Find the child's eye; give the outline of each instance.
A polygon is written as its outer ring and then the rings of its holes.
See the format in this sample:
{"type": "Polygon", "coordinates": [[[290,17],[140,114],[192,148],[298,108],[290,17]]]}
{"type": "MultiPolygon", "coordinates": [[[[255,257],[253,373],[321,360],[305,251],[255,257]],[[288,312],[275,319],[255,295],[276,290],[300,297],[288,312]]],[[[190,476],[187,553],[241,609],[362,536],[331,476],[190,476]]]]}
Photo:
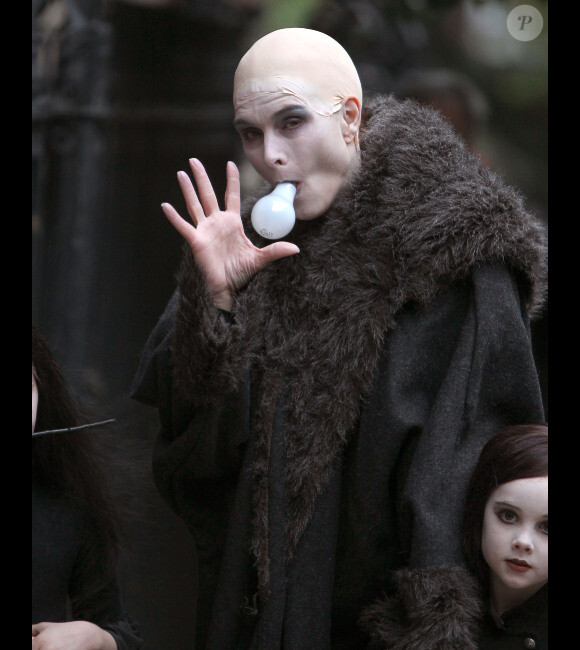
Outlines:
{"type": "Polygon", "coordinates": [[[540,531],[546,535],[548,535],[548,522],[547,520],[539,523],[539,527],[540,531]]]}
{"type": "Polygon", "coordinates": [[[510,524],[514,523],[518,521],[518,516],[514,511],[510,510],[502,510],[497,513],[498,517],[502,522],[510,524]]]}

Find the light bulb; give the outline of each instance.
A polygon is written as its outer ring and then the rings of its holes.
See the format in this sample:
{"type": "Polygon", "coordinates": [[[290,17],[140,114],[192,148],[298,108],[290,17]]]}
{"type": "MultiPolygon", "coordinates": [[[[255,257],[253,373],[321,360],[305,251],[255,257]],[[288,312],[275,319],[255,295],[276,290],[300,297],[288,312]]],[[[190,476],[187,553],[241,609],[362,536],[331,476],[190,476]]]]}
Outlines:
{"type": "Polygon", "coordinates": [[[297,189],[293,183],[284,182],[277,185],[271,193],[257,201],[252,211],[251,220],[253,227],[258,234],[267,239],[279,239],[289,234],[294,226],[296,217],[293,204],[297,189]]]}

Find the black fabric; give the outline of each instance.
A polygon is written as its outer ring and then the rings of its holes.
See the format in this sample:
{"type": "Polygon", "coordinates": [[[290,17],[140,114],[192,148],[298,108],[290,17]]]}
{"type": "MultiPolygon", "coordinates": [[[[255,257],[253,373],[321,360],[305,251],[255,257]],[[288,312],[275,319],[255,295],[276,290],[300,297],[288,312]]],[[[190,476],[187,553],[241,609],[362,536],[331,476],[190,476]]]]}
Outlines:
{"type": "Polygon", "coordinates": [[[117,582],[109,567],[99,546],[97,532],[81,506],[69,498],[53,494],[33,479],[32,484],[32,624],[44,622],[61,622],[80,620],[92,622],[111,633],[119,650],[134,650],[142,646],[136,622],[122,610],[117,582]],[[87,585],[98,585],[94,591],[88,592],[87,585]],[[99,586],[95,576],[104,576],[99,586]]]}
{"type": "Polygon", "coordinates": [[[502,618],[502,624],[498,625],[492,616],[488,613],[485,618],[479,642],[479,650],[522,650],[527,648],[533,650],[548,650],[548,585],[546,585],[533,596],[521,605],[504,614],[502,618]]]}
{"type": "MultiPolygon", "coordinates": [[[[160,492],[194,534],[200,554],[199,648],[350,648],[381,647],[380,619],[372,630],[357,623],[365,611],[393,591],[393,574],[405,566],[421,572],[422,584],[432,579],[433,590],[448,593],[438,571],[443,567],[451,573],[461,567],[460,520],[466,484],[481,449],[491,434],[506,424],[543,421],[543,410],[530,342],[529,313],[538,309],[544,290],[545,244],[541,227],[523,208],[521,199],[478,163],[434,112],[386,99],[373,103],[361,138],[362,164],[326,214],[309,223],[298,223],[288,239],[297,243],[302,253],[269,266],[236,295],[231,315],[214,308],[202,274],[186,248],[179,276],[179,287],[147,344],[134,386],[133,397],[159,409],[161,428],[154,454],[154,476],[160,492]]],[[[472,623],[466,614],[449,617],[448,648],[472,648],[472,623]]],[[[246,225],[253,198],[244,204],[243,217],[246,225]]],[[[259,245],[265,243],[248,229],[247,234],[259,245]]]]}
{"type": "MultiPolygon", "coordinates": [[[[372,599],[389,590],[390,572],[409,563],[417,567],[460,564],[458,515],[462,504],[462,492],[475,460],[487,438],[504,423],[543,418],[525,319],[520,308],[515,285],[504,269],[483,268],[474,273],[474,282],[452,287],[426,312],[412,305],[402,311],[383,354],[375,388],[360,416],[360,428],[345,450],[339,499],[331,486],[322,494],[318,509],[328,515],[327,498],[341,509],[338,530],[317,515],[300,546],[294,567],[306,567],[318,577],[323,566],[316,561],[314,536],[326,546],[337,535],[336,552],[326,556],[331,569],[323,578],[324,585],[333,578],[332,599],[314,578],[314,586],[296,568],[292,590],[306,599],[319,599],[317,608],[332,616],[331,640],[319,638],[317,647],[364,648],[370,640],[357,627],[357,618],[372,599]],[[495,310],[503,312],[501,328],[489,314],[495,310]]],[[[249,433],[249,387],[245,382],[227,405],[197,410],[183,433],[173,442],[161,434],[156,447],[154,467],[158,487],[173,508],[185,519],[200,544],[200,562],[207,568],[204,551],[211,547],[214,571],[220,570],[221,550],[227,544],[217,602],[220,608],[210,633],[235,638],[241,629],[243,598],[253,599],[253,571],[250,553],[251,477],[246,470],[236,492],[236,479],[249,433]],[[233,473],[210,480],[203,477],[217,467],[233,473]],[[233,495],[237,497],[232,511],[229,533],[224,539],[233,495]]],[[[217,577],[206,572],[200,580],[200,643],[205,642],[217,577]]],[[[305,643],[279,647],[308,648],[314,634],[301,618],[294,632],[305,637],[305,643]]],[[[212,641],[207,648],[227,648],[229,644],[212,641]]],[[[300,604],[286,616],[299,618],[300,604]]],[[[175,413],[180,421],[185,411],[175,413]]]]}

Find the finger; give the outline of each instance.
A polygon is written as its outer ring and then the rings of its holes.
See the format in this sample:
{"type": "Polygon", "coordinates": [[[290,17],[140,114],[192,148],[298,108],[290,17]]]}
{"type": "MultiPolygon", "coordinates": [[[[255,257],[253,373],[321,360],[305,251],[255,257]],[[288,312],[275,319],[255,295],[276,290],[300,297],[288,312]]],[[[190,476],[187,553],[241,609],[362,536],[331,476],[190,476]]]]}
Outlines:
{"type": "Polygon", "coordinates": [[[295,245],[288,242],[276,242],[260,250],[263,261],[263,266],[264,266],[273,261],[286,257],[300,253],[300,249],[295,245]]]}
{"type": "Polygon", "coordinates": [[[180,171],[177,175],[179,184],[185,200],[188,212],[193,222],[196,226],[206,219],[202,206],[198,198],[190,178],[185,172],[180,171]]]}
{"type": "Polygon", "coordinates": [[[32,627],[32,637],[36,637],[37,636],[45,629],[46,629],[47,625],[46,623],[41,623],[37,624],[33,624],[32,627]]]}
{"type": "Polygon", "coordinates": [[[215,215],[220,212],[219,206],[213,187],[205,169],[199,160],[195,159],[190,159],[190,165],[195,178],[202,206],[206,216],[215,215]]]}
{"type": "Polygon", "coordinates": [[[225,209],[239,214],[241,209],[241,199],[240,176],[239,171],[235,163],[229,161],[226,170],[227,178],[227,182],[225,198],[225,209]]]}
{"type": "Polygon", "coordinates": [[[186,240],[191,241],[195,236],[195,227],[183,219],[173,207],[167,203],[163,203],[161,207],[166,217],[174,227],[186,240]]]}

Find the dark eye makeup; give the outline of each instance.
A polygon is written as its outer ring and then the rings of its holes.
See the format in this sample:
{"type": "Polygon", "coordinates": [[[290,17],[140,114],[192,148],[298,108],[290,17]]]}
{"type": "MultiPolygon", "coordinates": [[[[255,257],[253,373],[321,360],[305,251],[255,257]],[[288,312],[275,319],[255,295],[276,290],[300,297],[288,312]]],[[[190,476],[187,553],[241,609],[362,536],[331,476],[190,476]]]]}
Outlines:
{"type": "Polygon", "coordinates": [[[518,521],[518,515],[512,510],[506,509],[502,509],[497,511],[497,516],[502,522],[510,524],[518,521]]]}

